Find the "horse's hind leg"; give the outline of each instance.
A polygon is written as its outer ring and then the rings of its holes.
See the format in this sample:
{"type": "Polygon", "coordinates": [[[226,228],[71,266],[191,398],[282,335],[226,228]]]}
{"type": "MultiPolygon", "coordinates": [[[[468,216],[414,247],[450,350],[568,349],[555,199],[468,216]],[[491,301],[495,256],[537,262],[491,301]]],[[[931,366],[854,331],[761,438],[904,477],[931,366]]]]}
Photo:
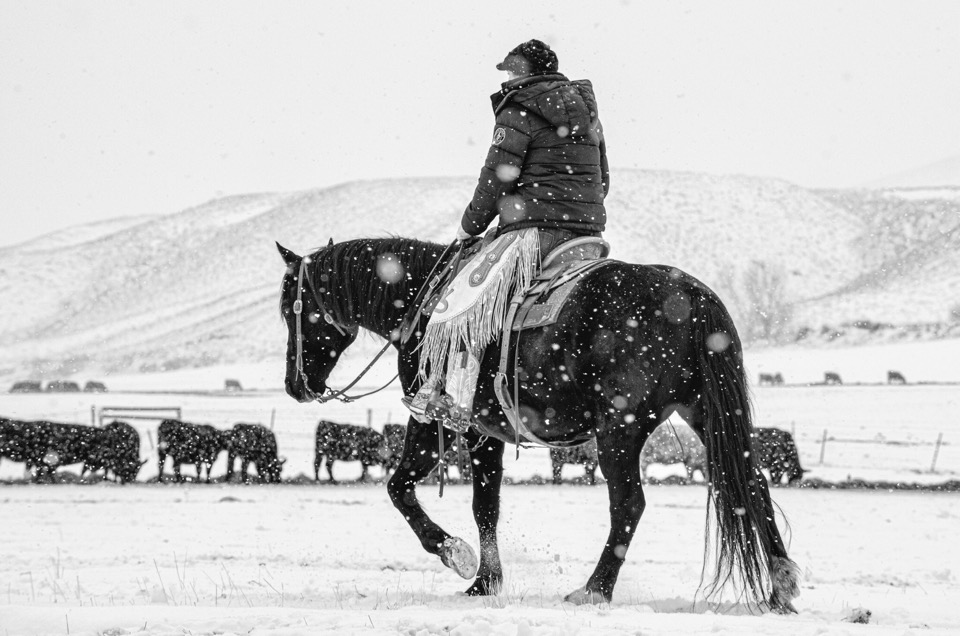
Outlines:
{"type": "MultiPolygon", "coordinates": [[[[438,446],[439,440],[436,424],[422,424],[410,417],[399,466],[390,479],[387,486],[391,501],[411,527],[427,552],[440,556],[443,563],[465,578],[472,578],[477,571],[477,559],[471,548],[461,539],[451,536],[428,517],[416,497],[416,484],[430,473],[439,461],[438,446]]],[[[444,446],[449,447],[455,437],[451,431],[444,430],[444,446]]],[[[482,482],[479,478],[474,483],[482,482]]]]}
{"type": "Polygon", "coordinates": [[[597,436],[599,463],[602,475],[607,481],[611,527],[598,564],[585,586],[567,595],[564,600],[576,604],[610,602],[619,572],[645,506],[645,500],[642,487],[639,458],[644,438],[636,427],[623,425],[620,414],[616,414],[598,427],[597,436]]]}
{"type": "Polygon", "coordinates": [[[502,584],[502,571],[496,535],[500,509],[500,491],[503,473],[502,460],[504,449],[504,442],[489,438],[480,443],[470,437],[469,442],[474,450],[470,453],[473,478],[473,515],[479,531],[480,547],[480,563],[475,582],[464,593],[473,596],[495,594],[499,592],[502,584]]]}

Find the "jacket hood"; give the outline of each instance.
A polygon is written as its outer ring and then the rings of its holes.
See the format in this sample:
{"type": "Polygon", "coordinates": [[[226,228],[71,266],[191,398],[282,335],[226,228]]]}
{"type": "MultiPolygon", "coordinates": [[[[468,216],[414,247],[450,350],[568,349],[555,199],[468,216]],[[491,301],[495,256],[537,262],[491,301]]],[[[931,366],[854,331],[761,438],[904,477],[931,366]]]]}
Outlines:
{"type": "Polygon", "coordinates": [[[590,80],[580,80],[572,81],[561,74],[553,74],[528,77],[512,80],[503,84],[501,91],[491,96],[494,112],[498,113],[510,104],[515,104],[529,110],[542,117],[555,127],[565,127],[573,134],[585,134],[596,127],[598,120],[597,103],[590,80]]]}

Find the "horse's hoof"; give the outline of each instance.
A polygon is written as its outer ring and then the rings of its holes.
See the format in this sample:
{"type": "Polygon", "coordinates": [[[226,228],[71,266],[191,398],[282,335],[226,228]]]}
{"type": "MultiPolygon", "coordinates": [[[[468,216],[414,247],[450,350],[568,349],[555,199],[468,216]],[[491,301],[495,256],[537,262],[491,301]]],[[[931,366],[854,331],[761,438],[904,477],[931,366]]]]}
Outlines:
{"type": "Polygon", "coordinates": [[[593,604],[607,603],[611,600],[606,598],[599,592],[595,591],[588,591],[584,586],[570,593],[564,598],[564,602],[568,602],[576,605],[593,604]]]}
{"type": "Polygon", "coordinates": [[[471,546],[461,539],[457,537],[450,537],[443,542],[440,551],[440,556],[443,564],[452,569],[463,578],[468,579],[472,578],[476,575],[479,565],[477,557],[471,546]]]}

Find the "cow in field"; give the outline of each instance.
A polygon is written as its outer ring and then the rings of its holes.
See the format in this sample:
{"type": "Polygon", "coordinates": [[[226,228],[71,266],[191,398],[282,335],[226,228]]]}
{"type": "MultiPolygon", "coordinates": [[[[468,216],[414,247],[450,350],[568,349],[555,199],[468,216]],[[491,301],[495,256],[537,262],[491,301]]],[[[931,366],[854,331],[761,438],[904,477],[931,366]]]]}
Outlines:
{"type": "Polygon", "coordinates": [[[766,373],[760,373],[759,378],[759,385],[763,386],[764,385],[777,386],[785,384],[782,374],[778,372],[774,374],[766,373]]]}
{"type": "Polygon", "coordinates": [[[384,435],[372,429],[348,424],[342,424],[321,420],[316,428],[314,469],[316,482],[320,480],[319,475],[321,464],[325,464],[330,482],[337,483],[331,471],[335,461],[360,461],[362,469],[361,482],[366,479],[369,467],[385,464],[382,451],[385,446],[384,435]]]}
{"type": "Polygon", "coordinates": [[[35,381],[19,381],[14,383],[10,389],[10,393],[26,393],[41,392],[42,390],[41,382],[35,381]]]}
{"type": "Polygon", "coordinates": [[[79,384],[73,381],[59,380],[55,380],[47,383],[44,391],[51,392],[78,392],[81,390],[79,384]]]}
{"type": "Polygon", "coordinates": [[[754,438],[752,445],[758,466],[769,471],[771,484],[779,486],[786,475],[788,484],[792,484],[801,480],[805,470],[801,467],[796,445],[790,433],[776,428],[755,428],[753,434],[754,438]]]}
{"type": "Polygon", "coordinates": [[[557,485],[562,483],[561,475],[563,464],[585,465],[585,476],[591,485],[595,484],[595,473],[598,466],[598,459],[597,448],[595,439],[591,439],[582,445],[566,448],[549,450],[553,474],[553,483],[557,485]]]}
{"type": "Polygon", "coordinates": [[[0,418],[0,460],[5,458],[15,462],[26,463],[26,469],[32,469],[32,466],[27,462],[28,452],[27,454],[26,434],[22,422],[5,418],[0,418]]]}
{"type": "Polygon", "coordinates": [[[905,377],[898,371],[890,370],[887,374],[887,380],[888,384],[906,384],[905,377]]]}
{"type": "Polygon", "coordinates": [[[103,429],[85,425],[57,423],[45,421],[18,422],[15,427],[8,427],[7,437],[13,439],[13,443],[5,444],[14,452],[6,455],[12,459],[15,453],[25,464],[28,470],[34,470],[34,482],[53,481],[56,469],[62,466],[74,464],[93,466],[95,471],[102,468],[102,451],[106,444],[106,435],[103,429]]]}
{"type": "Polygon", "coordinates": [[[682,424],[675,426],[669,423],[664,423],[657,427],[647,440],[641,453],[640,461],[642,477],[646,480],[646,473],[648,466],[655,463],[666,465],[680,463],[684,464],[688,479],[692,481],[695,471],[699,470],[707,481],[706,450],[698,435],[688,426],[682,424]]]}
{"type": "Polygon", "coordinates": [[[128,422],[114,421],[103,427],[103,444],[91,465],[86,462],[80,476],[87,470],[96,470],[93,466],[98,466],[104,470],[104,479],[108,479],[108,473],[112,472],[115,479],[123,484],[135,481],[141,467],[145,464],[146,460],[140,460],[140,435],[128,422]]]}
{"type": "Polygon", "coordinates": [[[227,450],[229,436],[210,425],[200,425],[174,420],[163,420],[158,429],[158,471],[157,482],[162,481],[164,464],[167,456],[171,456],[176,482],[183,482],[180,467],[184,463],[196,465],[198,482],[202,477],[202,470],[205,465],[207,469],[206,483],[210,483],[210,471],[220,452],[227,450]]]}
{"type": "Polygon", "coordinates": [[[825,372],[824,377],[824,384],[831,385],[839,385],[843,384],[841,377],[838,373],[834,372],[825,372]]]}
{"type": "Polygon", "coordinates": [[[282,466],[285,461],[278,458],[277,444],[275,434],[260,424],[238,423],[225,435],[229,435],[226,481],[231,481],[235,460],[239,458],[241,462],[241,469],[240,473],[243,483],[248,483],[248,468],[251,463],[256,464],[256,469],[261,481],[265,483],[279,483],[282,466]]]}

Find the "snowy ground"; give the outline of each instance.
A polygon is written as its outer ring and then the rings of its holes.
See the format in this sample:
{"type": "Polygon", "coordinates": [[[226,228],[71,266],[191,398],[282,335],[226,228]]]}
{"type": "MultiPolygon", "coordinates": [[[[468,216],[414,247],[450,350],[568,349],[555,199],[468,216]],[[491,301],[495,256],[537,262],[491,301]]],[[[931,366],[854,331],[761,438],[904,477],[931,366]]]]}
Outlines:
{"type": "MultiPolygon", "coordinates": [[[[695,604],[703,555],[704,489],[696,486],[648,487],[648,506],[610,606],[576,607],[561,603],[560,597],[582,584],[591,571],[606,534],[606,489],[581,486],[513,486],[505,489],[500,539],[506,577],[504,594],[494,598],[468,598],[457,594],[466,584],[421,548],[379,486],[252,486],[10,486],[1,491],[5,538],[0,546],[0,634],[315,634],[319,633],[488,634],[945,634],[960,631],[955,599],[960,598],[960,561],[953,537],[960,522],[960,495],[782,489],[775,494],[792,526],[791,552],[805,574],[797,616],[751,615],[743,606],[695,604]],[[869,628],[845,622],[859,607],[872,612],[869,628]]],[[[467,486],[452,486],[440,500],[434,487],[420,493],[434,519],[476,545],[467,486]]]]}
{"type": "MultiPolygon", "coordinates": [[[[754,616],[741,606],[705,604],[696,597],[702,562],[706,490],[701,486],[648,486],[646,511],[610,607],[572,607],[559,600],[589,577],[606,533],[607,505],[605,487],[516,485],[505,487],[500,539],[507,579],[505,591],[496,598],[472,599],[456,595],[466,584],[421,549],[413,534],[390,505],[382,484],[290,485],[266,487],[230,485],[9,485],[0,487],[3,539],[0,543],[0,634],[314,634],[318,633],[491,634],[862,634],[959,633],[960,549],[956,548],[960,494],[779,488],[773,493],[792,525],[791,553],[806,574],[796,617],[754,616]],[[859,607],[872,611],[869,627],[845,622],[859,607]]],[[[960,403],[959,341],[849,350],[778,350],[747,352],[750,373],[782,371],[788,387],[753,387],[757,424],[794,430],[808,477],[838,483],[849,479],[930,484],[960,479],[960,438],[956,426],[960,403]],[[847,384],[841,387],[816,386],[824,370],[839,370],[847,384]],[[881,386],[887,368],[900,370],[914,385],[881,386]],[[943,433],[935,471],[930,471],[937,438],[943,433]]],[[[101,378],[112,390],[105,394],[0,394],[0,416],[86,423],[105,406],[178,406],[186,419],[225,428],[239,421],[273,422],[288,479],[312,472],[313,429],[319,418],[379,427],[402,419],[396,388],[352,404],[298,405],[278,390],[283,371],[267,364],[146,376],[101,378]],[[249,390],[235,395],[219,391],[225,378],[238,377],[249,390]]],[[[441,500],[435,487],[420,487],[427,510],[448,530],[477,545],[466,486],[450,486],[441,500]]],[[[515,481],[550,474],[546,451],[507,452],[506,475],[515,481]]],[[[143,480],[155,477],[155,422],[133,422],[142,433],[143,480]]],[[[345,385],[365,356],[353,355],[332,383],[345,385]]],[[[21,479],[21,464],[0,461],[0,480],[21,479]]],[[[336,477],[348,481],[360,475],[356,464],[336,464],[336,477]]],[[[677,466],[653,468],[655,478],[682,473],[677,466]]],[[[566,467],[566,479],[582,474],[579,468],[566,467]]],[[[375,380],[391,376],[386,363],[375,380]]],[[[213,475],[224,473],[222,457],[213,475]]]]}

